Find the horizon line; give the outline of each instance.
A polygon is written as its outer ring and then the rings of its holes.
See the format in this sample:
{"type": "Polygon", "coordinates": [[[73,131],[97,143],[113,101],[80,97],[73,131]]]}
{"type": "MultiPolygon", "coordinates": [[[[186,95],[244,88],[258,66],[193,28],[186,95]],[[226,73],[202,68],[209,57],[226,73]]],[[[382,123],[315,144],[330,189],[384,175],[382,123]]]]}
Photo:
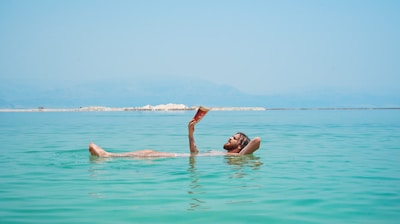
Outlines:
{"type": "MultiPolygon", "coordinates": [[[[34,108],[0,108],[0,112],[110,112],[133,111],[190,111],[195,110],[199,107],[195,106],[182,108],[155,108],[133,107],[115,107],[93,106],[88,107],[70,108],[46,108],[42,107],[34,108]]],[[[209,107],[210,110],[217,111],[256,111],[279,110],[400,110],[400,107],[278,107],[274,108],[262,107],[209,107]]]]}

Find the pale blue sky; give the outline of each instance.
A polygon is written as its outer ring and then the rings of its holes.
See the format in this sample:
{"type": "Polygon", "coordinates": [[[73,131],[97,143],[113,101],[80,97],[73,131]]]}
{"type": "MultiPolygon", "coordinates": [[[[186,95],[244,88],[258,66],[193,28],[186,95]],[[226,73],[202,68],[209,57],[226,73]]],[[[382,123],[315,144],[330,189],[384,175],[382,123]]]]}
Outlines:
{"type": "Polygon", "coordinates": [[[129,80],[162,76],[197,77],[219,84],[231,85],[247,93],[262,94],[279,94],[316,92],[325,90],[340,91],[351,93],[398,94],[400,79],[400,1],[375,0],[289,1],[237,1],[233,0],[221,1],[99,1],[75,0],[61,1],[12,1],[0,0],[0,81],[17,80],[23,82],[41,81],[43,85],[66,85],[85,81],[114,79],[129,80]]]}

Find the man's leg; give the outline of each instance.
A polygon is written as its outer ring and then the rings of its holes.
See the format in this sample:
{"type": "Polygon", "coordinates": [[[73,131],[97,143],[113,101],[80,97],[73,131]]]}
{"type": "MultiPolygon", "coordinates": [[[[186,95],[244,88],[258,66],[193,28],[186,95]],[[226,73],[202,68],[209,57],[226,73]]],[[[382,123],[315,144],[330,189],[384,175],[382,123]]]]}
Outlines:
{"type": "Polygon", "coordinates": [[[107,157],[111,156],[111,153],[106,152],[105,150],[93,143],[90,143],[89,146],[89,150],[91,155],[94,156],[103,157],[107,157]]]}
{"type": "Polygon", "coordinates": [[[110,153],[93,143],[89,143],[89,149],[90,153],[92,156],[105,157],[176,157],[176,154],[174,153],[159,152],[152,150],[141,150],[133,152],[117,153],[110,153]]]}

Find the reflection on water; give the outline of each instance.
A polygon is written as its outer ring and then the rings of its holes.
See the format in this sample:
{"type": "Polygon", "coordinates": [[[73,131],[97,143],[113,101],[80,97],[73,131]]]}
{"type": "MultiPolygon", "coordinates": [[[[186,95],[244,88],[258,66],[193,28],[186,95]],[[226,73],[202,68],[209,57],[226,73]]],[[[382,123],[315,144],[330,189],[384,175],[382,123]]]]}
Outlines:
{"type": "Polygon", "coordinates": [[[225,157],[225,162],[230,165],[231,165],[231,170],[235,171],[229,176],[232,178],[242,178],[249,173],[245,170],[247,169],[256,170],[260,169],[260,167],[264,164],[260,161],[260,157],[257,157],[253,155],[248,155],[244,156],[239,156],[225,157]]]}
{"type": "MultiPolygon", "coordinates": [[[[89,161],[90,167],[89,165],[88,170],[90,178],[96,179],[96,180],[100,179],[106,175],[107,171],[105,170],[106,168],[106,164],[103,163],[111,159],[109,158],[105,158],[99,157],[91,156],[89,157],[89,161]]],[[[89,195],[92,195],[96,193],[90,192],[89,191],[89,195]]]]}
{"type": "Polygon", "coordinates": [[[93,156],[89,156],[89,161],[91,164],[95,164],[100,163],[107,161],[107,159],[110,159],[108,158],[93,156]]]}
{"type": "MultiPolygon", "coordinates": [[[[212,192],[207,191],[206,188],[209,187],[206,182],[210,176],[205,175],[201,175],[198,171],[196,167],[196,156],[190,156],[188,169],[189,179],[190,179],[188,193],[191,199],[189,203],[189,208],[186,210],[206,210],[213,209],[209,206],[207,206],[207,201],[203,198],[207,198],[207,196],[212,195],[212,192]],[[204,187],[201,183],[203,178],[203,182],[205,182],[204,187]]],[[[243,178],[247,175],[251,175],[252,171],[259,170],[263,163],[261,162],[259,157],[252,155],[248,155],[244,156],[233,156],[231,157],[227,156],[223,159],[233,172],[229,172],[229,179],[239,179],[243,178]]],[[[234,204],[249,203],[253,201],[249,200],[245,200],[235,201],[229,200],[225,202],[228,204],[234,204]]],[[[223,182],[220,178],[227,178],[226,171],[221,171],[218,181],[223,182]]],[[[242,184],[239,188],[247,188],[247,180],[239,182],[242,184]]]]}
{"type": "Polygon", "coordinates": [[[202,190],[202,186],[199,182],[200,179],[195,165],[196,163],[196,156],[190,156],[189,159],[189,165],[188,172],[190,180],[188,193],[191,197],[191,201],[190,201],[188,210],[208,209],[204,207],[205,203],[205,201],[199,199],[197,196],[206,193],[202,190]]]}
{"type": "MultiPolygon", "coordinates": [[[[254,201],[243,196],[246,192],[260,189],[260,185],[256,185],[255,176],[258,175],[263,163],[259,157],[252,155],[245,156],[205,157],[191,156],[184,158],[173,158],[174,164],[187,164],[187,167],[183,174],[183,180],[187,186],[186,193],[185,207],[189,211],[206,211],[214,209],[215,204],[221,203],[227,205],[233,205],[248,204],[254,201]],[[241,191],[243,194],[236,193],[241,191]]],[[[182,177],[170,176],[174,178],[164,178],[166,174],[180,172],[170,163],[172,159],[138,158],[102,158],[89,156],[89,160],[88,173],[90,178],[98,183],[99,187],[92,188],[88,189],[88,193],[91,198],[106,198],[107,192],[110,194],[109,189],[102,187],[103,184],[111,184],[118,186],[127,181],[131,182],[136,190],[141,190],[140,186],[146,186],[146,191],[152,189],[156,189],[163,185],[167,186],[174,184],[175,178],[179,179],[182,177]],[[118,175],[120,179],[115,180],[115,175],[118,175]],[[135,178],[131,179],[131,172],[135,178]],[[144,178],[145,174],[148,179],[144,178]],[[144,183],[143,178],[146,179],[144,183]]],[[[139,200],[140,196],[135,202],[143,206],[139,200]]],[[[135,195],[134,192],[128,191],[129,194],[135,195]]]]}
{"type": "Polygon", "coordinates": [[[260,157],[254,156],[252,153],[251,155],[239,156],[226,156],[225,158],[225,162],[226,160],[227,164],[242,168],[245,167],[249,167],[255,170],[260,168],[261,164],[262,165],[264,164],[260,161],[260,157]]]}

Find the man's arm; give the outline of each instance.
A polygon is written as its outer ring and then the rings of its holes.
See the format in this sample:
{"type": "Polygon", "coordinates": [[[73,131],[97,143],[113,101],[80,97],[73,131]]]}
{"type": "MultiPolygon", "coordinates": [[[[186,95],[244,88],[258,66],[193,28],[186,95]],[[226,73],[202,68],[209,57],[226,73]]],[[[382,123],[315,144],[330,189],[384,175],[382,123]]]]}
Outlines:
{"type": "Polygon", "coordinates": [[[193,154],[197,154],[198,152],[197,145],[196,147],[194,136],[194,127],[196,123],[197,122],[193,119],[189,122],[188,127],[188,136],[189,140],[190,152],[193,154]]]}
{"type": "Polygon", "coordinates": [[[251,154],[256,151],[260,147],[261,141],[260,137],[256,137],[254,138],[248,143],[246,147],[239,152],[239,155],[251,154]]]}

